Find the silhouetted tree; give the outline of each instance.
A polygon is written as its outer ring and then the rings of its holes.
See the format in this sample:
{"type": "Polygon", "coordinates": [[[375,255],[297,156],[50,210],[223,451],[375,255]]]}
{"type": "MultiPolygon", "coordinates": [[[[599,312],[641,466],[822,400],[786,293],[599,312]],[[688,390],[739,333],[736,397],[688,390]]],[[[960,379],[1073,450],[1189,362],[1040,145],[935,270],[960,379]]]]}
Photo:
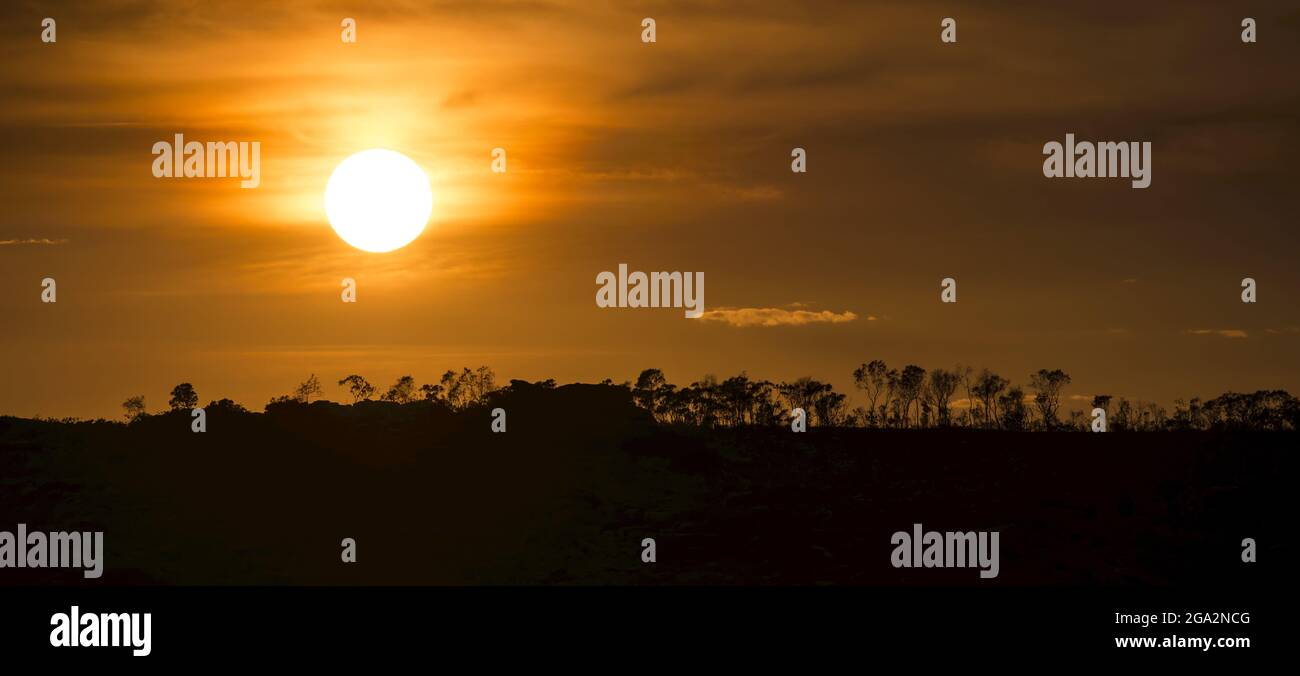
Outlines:
{"type": "Polygon", "coordinates": [[[658,415],[662,421],[672,424],[683,424],[691,422],[689,393],[670,383],[664,386],[664,391],[659,400],[659,408],[658,415]]]}
{"type": "Polygon", "coordinates": [[[180,383],[171,390],[171,397],[168,403],[171,410],[185,410],[195,408],[198,404],[198,396],[193,386],[189,383],[180,383]]]}
{"type": "Polygon", "coordinates": [[[1186,401],[1181,398],[1175,399],[1175,412],[1170,421],[1170,428],[1183,431],[1205,429],[1206,427],[1201,409],[1201,400],[1194,396],[1190,401],[1186,401]]]}
{"type": "Polygon", "coordinates": [[[1169,428],[1175,426],[1169,421],[1166,411],[1161,407],[1153,402],[1137,401],[1130,401],[1121,397],[1118,401],[1117,408],[1113,416],[1108,417],[1108,429],[1118,432],[1155,431],[1169,428]]]}
{"type": "Polygon", "coordinates": [[[998,408],[1003,393],[1010,384],[1008,380],[984,368],[975,379],[974,394],[979,399],[981,424],[986,427],[997,427],[1001,424],[998,415],[998,408]]]}
{"type": "Polygon", "coordinates": [[[1001,416],[1001,425],[1004,429],[1012,431],[1022,431],[1027,428],[1029,420],[1029,412],[1024,402],[1025,394],[1019,386],[1012,386],[1003,394],[998,397],[998,406],[1001,416]]]}
{"type": "Polygon", "coordinates": [[[886,392],[884,400],[881,406],[881,419],[884,424],[891,427],[897,425],[900,417],[899,412],[901,381],[901,377],[897,369],[891,369],[885,373],[886,387],[886,392]]]}
{"type": "MultiPolygon", "coordinates": [[[[1140,428],[1146,430],[1153,431],[1164,430],[1167,426],[1167,421],[1168,417],[1165,409],[1154,402],[1143,401],[1139,403],[1140,428]]],[[[1260,426],[1255,429],[1261,429],[1265,426],[1260,426]]]]}
{"type": "Polygon", "coordinates": [[[144,395],[137,395],[128,398],[121,404],[125,411],[124,416],[128,422],[132,422],[144,416],[146,408],[144,395]]]}
{"type": "Polygon", "coordinates": [[[802,377],[792,382],[783,382],[775,387],[790,409],[803,408],[814,423],[821,426],[836,426],[844,424],[848,415],[845,395],[833,391],[832,385],[820,382],[809,377],[802,377]]]}
{"type": "Polygon", "coordinates": [[[404,375],[397,380],[382,397],[383,400],[400,404],[406,404],[416,400],[416,387],[414,378],[409,375],[404,375]]]}
{"type": "Polygon", "coordinates": [[[846,424],[855,427],[875,427],[874,415],[865,408],[861,406],[856,406],[849,412],[846,424]]]}
{"type": "Polygon", "coordinates": [[[1206,429],[1245,430],[1296,430],[1300,419],[1300,403],[1287,392],[1280,390],[1262,390],[1247,394],[1229,392],[1205,402],[1200,408],[1198,422],[1206,429]]]}
{"type": "Polygon", "coordinates": [[[973,395],[974,375],[974,371],[971,366],[958,364],[956,370],[962,386],[965,392],[966,409],[965,416],[965,424],[972,427],[975,423],[974,415],[975,411],[975,400],[973,395]]]}
{"type": "Polygon", "coordinates": [[[322,390],[319,380],[313,372],[309,378],[300,384],[295,390],[291,398],[302,403],[310,403],[312,397],[322,395],[322,390]]]}
{"type": "Polygon", "coordinates": [[[1051,370],[1041,369],[1030,376],[1030,387],[1036,392],[1034,401],[1045,429],[1052,429],[1057,426],[1060,395],[1064,387],[1071,382],[1070,376],[1060,369],[1051,370]]]}
{"type": "Polygon", "coordinates": [[[1068,428],[1074,431],[1086,431],[1090,426],[1090,418],[1085,416],[1084,412],[1072,409],[1069,413],[1069,420],[1067,424],[1068,428]]]}
{"type": "Polygon", "coordinates": [[[1136,417],[1132,403],[1122,396],[1118,400],[1114,414],[1108,418],[1108,429],[1115,432],[1135,431],[1136,417]]]}
{"type": "Polygon", "coordinates": [[[634,402],[644,409],[657,416],[661,406],[667,384],[666,378],[660,369],[652,368],[644,370],[640,373],[632,390],[634,402]]]}
{"type": "Polygon", "coordinates": [[[936,413],[939,425],[948,426],[951,422],[951,399],[961,381],[961,376],[957,370],[950,371],[939,368],[930,371],[928,385],[926,393],[936,413]]]}
{"type": "MultiPolygon", "coordinates": [[[[474,373],[472,394],[475,402],[481,402],[485,400],[488,394],[496,389],[494,372],[486,366],[480,366],[474,373]]],[[[552,387],[555,382],[552,380],[552,387]]]]}
{"type": "Polygon", "coordinates": [[[863,364],[853,371],[853,376],[856,387],[866,393],[868,400],[868,405],[866,409],[866,419],[861,423],[866,426],[875,426],[878,414],[877,407],[881,397],[885,393],[888,380],[888,369],[884,361],[878,359],[863,364]]]}
{"type": "Polygon", "coordinates": [[[426,384],[421,385],[420,390],[423,400],[430,402],[437,402],[442,400],[443,394],[443,386],[440,384],[426,384]]]}
{"type": "Polygon", "coordinates": [[[811,416],[813,412],[813,405],[817,396],[825,385],[809,377],[801,377],[792,382],[783,382],[778,385],[778,390],[788,409],[800,408],[811,416]]]}
{"type": "Polygon", "coordinates": [[[1109,409],[1112,397],[1111,395],[1103,394],[1098,394],[1093,397],[1091,404],[1092,408],[1100,408],[1104,410],[1109,423],[1110,413],[1109,409]]]}
{"type": "MultiPolygon", "coordinates": [[[[926,378],[926,371],[918,365],[907,365],[899,376],[898,382],[899,396],[903,404],[902,409],[903,414],[902,419],[904,427],[908,426],[908,416],[912,404],[919,401],[926,378]]],[[[917,419],[919,424],[920,414],[920,408],[918,403],[917,419]]]]}
{"type": "Polygon", "coordinates": [[[210,412],[217,411],[222,411],[242,413],[247,413],[248,409],[234,401],[228,398],[222,398],[222,399],[210,402],[204,409],[210,412]]]}
{"type": "Polygon", "coordinates": [[[831,386],[827,384],[826,389],[820,393],[814,403],[814,410],[818,424],[822,426],[843,426],[848,419],[848,410],[846,404],[847,396],[841,393],[837,393],[831,390],[831,386]]]}
{"type": "Polygon", "coordinates": [[[460,410],[472,405],[483,403],[491,392],[495,391],[495,377],[492,371],[486,366],[481,366],[476,370],[472,370],[466,367],[459,373],[449,370],[443,374],[440,383],[443,398],[452,409],[460,410]]]}
{"type": "Polygon", "coordinates": [[[368,400],[375,392],[375,387],[371,384],[363,377],[359,375],[354,374],[346,377],[338,381],[338,386],[346,386],[355,403],[364,400],[368,400]]]}
{"type": "Polygon", "coordinates": [[[779,405],[773,400],[777,389],[771,382],[751,379],[743,371],[740,375],[730,378],[718,385],[719,400],[724,424],[735,426],[744,425],[773,424],[780,419],[779,405]]]}
{"type": "Polygon", "coordinates": [[[719,414],[721,410],[721,404],[717,378],[712,374],[706,374],[701,380],[691,384],[687,391],[687,400],[691,408],[695,424],[706,427],[712,427],[718,424],[719,414]]]}
{"type": "Polygon", "coordinates": [[[458,403],[462,396],[462,387],[458,385],[459,378],[457,373],[453,370],[449,369],[442,375],[439,385],[441,387],[443,399],[453,408],[458,408],[458,403]]]}

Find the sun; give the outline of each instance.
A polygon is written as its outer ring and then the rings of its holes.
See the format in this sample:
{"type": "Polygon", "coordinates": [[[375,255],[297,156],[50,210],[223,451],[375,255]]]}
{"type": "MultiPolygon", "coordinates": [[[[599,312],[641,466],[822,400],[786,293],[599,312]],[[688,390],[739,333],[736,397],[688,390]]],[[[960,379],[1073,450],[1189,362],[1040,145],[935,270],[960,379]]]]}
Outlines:
{"type": "Polygon", "coordinates": [[[407,245],[422,233],[431,215],[433,198],[428,178],[418,164],[401,153],[385,149],[369,149],[346,157],[333,171],[325,188],[324,205],[329,222],[340,238],[357,249],[376,253],[393,251],[407,245]]]}

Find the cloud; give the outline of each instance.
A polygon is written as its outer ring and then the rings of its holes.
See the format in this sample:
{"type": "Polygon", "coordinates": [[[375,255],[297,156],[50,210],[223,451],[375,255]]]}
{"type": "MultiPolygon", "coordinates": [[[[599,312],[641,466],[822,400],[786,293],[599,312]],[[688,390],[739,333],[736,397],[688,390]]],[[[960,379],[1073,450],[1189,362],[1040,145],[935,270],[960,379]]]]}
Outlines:
{"type": "Polygon", "coordinates": [[[25,239],[14,239],[0,240],[0,246],[19,245],[59,245],[68,243],[70,241],[66,238],[60,239],[55,239],[41,238],[39,239],[31,238],[25,239]]]}
{"type": "Polygon", "coordinates": [[[722,322],[737,327],[747,327],[802,326],[812,324],[835,324],[851,322],[857,319],[857,315],[850,311],[839,313],[828,311],[791,310],[780,308],[720,308],[706,311],[699,319],[722,322]]]}
{"type": "Polygon", "coordinates": [[[1185,332],[1192,335],[1217,335],[1226,338],[1247,338],[1248,335],[1246,331],[1238,329],[1190,329],[1185,332]]]}
{"type": "Polygon", "coordinates": [[[712,187],[724,198],[739,201],[763,201],[781,199],[785,194],[782,189],[769,185],[754,185],[750,186],[736,185],[717,185],[712,187]]]}

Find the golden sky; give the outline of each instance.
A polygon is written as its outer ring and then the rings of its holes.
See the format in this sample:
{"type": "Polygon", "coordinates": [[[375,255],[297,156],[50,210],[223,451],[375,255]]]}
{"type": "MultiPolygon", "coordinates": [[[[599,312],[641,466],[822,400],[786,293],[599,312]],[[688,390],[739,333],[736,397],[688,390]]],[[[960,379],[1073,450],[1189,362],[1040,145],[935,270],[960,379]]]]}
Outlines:
{"type": "Polygon", "coordinates": [[[1247,10],[1221,3],[738,2],[16,2],[0,8],[0,179],[5,189],[0,221],[0,413],[117,417],[121,400],[141,392],[155,411],[178,381],[193,382],[204,401],[228,396],[256,408],[315,372],[339,400],[333,382],[355,371],[382,385],[407,372],[428,383],[448,368],[488,364],[504,379],[625,380],[654,365],[678,383],[741,372],[773,380],[812,375],[846,389],[858,363],[988,366],[1022,385],[1036,368],[1063,368],[1075,378],[1066,396],[1098,393],[1157,400],[1260,388],[1300,389],[1300,276],[1294,264],[1300,10],[1287,3],[1255,3],[1247,10]],[[321,194],[335,164],[372,146],[399,150],[422,165],[434,190],[434,216],[421,238],[395,253],[365,254],[340,241],[324,217],[321,194]],[[1152,141],[1153,185],[1043,179],[1041,147],[1071,131],[1083,139],[1152,141]],[[711,321],[686,320],[680,310],[597,309],[595,275],[621,263],[635,270],[704,271],[711,321]],[[243,191],[233,179],[154,179],[150,146],[178,133],[193,141],[261,141],[261,187],[243,191]],[[1240,20],[1248,14],[1259,22],[1259,43],[1240,43],[1240,20]],[[1259,281],[1259,303],[1241,304],[1239,283],[1247,275],[1259,281]],[[958,279],[959,303],[939,303],[939,279],[958,279]],[[944,15],[958,20],[958,44],[938,42],[944,15]],[[790,149],[808,150],[808,174],[790,173],[790,149]],[[58,280],[58,303],[40,303],[40,279],[58,280]],[[357,279],[358,303],[340,303],[339,281],[357,279]],[[40,42],[41,18],[57,20],[57,44],[40,42]],[[338,39],[343,17],[358,21],[356,45],[338,39]],[[658,21],[655,45],[639,41],[644,16],[658,21]],[[495,146],[508,151],[508,173],[489,170],[495,146]]]}

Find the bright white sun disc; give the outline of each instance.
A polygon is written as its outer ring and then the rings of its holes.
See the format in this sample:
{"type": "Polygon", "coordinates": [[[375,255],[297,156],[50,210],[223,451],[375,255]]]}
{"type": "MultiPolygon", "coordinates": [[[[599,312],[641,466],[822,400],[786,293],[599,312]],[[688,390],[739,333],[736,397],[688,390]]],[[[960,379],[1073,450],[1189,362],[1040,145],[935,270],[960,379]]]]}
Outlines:
{"type": "Polygon", "coordinates": [[[370,149],[353,154],[341,162],[331,174],[325,190],[325,211],[331,226],[342,239],[354,247],[369,252],[386,252],[401,248],[419,236],[427,224],[432,211],[432,194],[427,176],[415,161],[402,154],[388,149],[370,149]]]}

